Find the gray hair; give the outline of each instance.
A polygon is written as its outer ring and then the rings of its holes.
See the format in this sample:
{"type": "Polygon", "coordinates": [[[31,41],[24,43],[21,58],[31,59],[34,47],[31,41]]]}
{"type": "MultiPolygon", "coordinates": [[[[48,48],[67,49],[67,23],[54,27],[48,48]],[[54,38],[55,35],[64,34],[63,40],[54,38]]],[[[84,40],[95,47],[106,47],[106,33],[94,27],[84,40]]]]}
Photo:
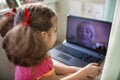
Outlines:
{"type": "Polygon", "coordinates": [[[91,40],[94,41],[95,37],[95,33],[94,35],[95,32],[93,26],[90,22],[86,21],[81,21],[83,22],[78,23],[76,30],[76,34],[78,34],[78,32],[79,28],[85,25],[89,26],[89,30],[90,29],[92,33],[92,37],[91,40]]]}

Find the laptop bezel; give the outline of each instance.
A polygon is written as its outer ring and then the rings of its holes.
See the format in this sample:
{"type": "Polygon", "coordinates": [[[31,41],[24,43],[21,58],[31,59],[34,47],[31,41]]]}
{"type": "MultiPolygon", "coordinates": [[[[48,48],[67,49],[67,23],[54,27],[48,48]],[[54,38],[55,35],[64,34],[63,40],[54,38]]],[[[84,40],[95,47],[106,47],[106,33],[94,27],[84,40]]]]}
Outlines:
{"type": "Polygon", "coordinates": [[[101,54],[105,56],[106,56],[107,51],[108,47],[109,39],[111,31],[112,23],[112,22],[105,21],[91,18],[83,17],[72,15],[68,15],[67,18],[67,24],[66,37],[66,42],[69,43],[75,44],[75,45],[83,47],[96,52],[101,54]],[[68,21],[69,17],[77,18],[80,19],[84,19],[94,21],[106,23],[111,24],[109,33],[108,38],[107,47],[106,48],[106,52],[103,52],[90,48],[79,44],[79,45],[73,42],[71,42],[69,41],[67,35],[68,37],[68,21]]]}

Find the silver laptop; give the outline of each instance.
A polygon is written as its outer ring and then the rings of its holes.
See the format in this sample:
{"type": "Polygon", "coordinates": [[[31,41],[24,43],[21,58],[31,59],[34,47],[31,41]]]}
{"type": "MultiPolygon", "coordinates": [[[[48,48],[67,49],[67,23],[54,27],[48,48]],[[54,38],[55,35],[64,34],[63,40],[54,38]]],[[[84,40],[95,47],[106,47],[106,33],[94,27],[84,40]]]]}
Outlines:
{"type": "Polygon", "coordinates": [[[68,65],[72,66],[83,67],[90,63],[95,62],[99,64],[103,61],[106,55],[107,51],[108,44],[109,38],[111,27],[111,22],[104,21],[92,19],[90,18],[79,17],[77,16],[76,16],[71,15],[67,16],[67,29],[66,38],[64,42],[63,43],[56,46],[50,50],[49,49],[49,54],[55,59],[60,61],[68,65]]]}

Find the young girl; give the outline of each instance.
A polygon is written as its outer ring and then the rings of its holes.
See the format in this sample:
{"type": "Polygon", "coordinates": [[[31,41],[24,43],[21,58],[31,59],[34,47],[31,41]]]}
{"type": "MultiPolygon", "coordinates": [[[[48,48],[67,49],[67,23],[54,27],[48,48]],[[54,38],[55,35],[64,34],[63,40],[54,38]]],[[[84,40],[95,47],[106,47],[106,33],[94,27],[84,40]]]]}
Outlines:
{"type": "Polygon", "coordinates": [[[14,17],[16,13],[16,8],[14,8],[13,7],[12,12],[9,12],[5,13],[3,17],[1,18],[0,23],[0,32],[2,37],[4,37],[5,34],[13,27],[13,23],[14,17]]]}
{"type": "MultiPolygon", "coordinates": [[[[71,75],[65,77],[60,80],[91,80],[97,76],[101,71],[101,67],[97,66],[99,65],[95,63],[92,63],[81,69],[81,68],[74,67],[70,66],[63,66],[55,64],[53,66],[53,63],[50,57],[49,55],[48,57],[47,51],[52,48],[56,40],[56,35],[58,23],[58,17],[56,13],[53,10],[46,6],[41,4],[29,4],[22,6],[17,12],[14,19],[14,27],[5,34],[3,44],[3,48],[5,49],[8,59],[16,65],[15,78],[15,80],[59,80],[56,74],[70,74],[71,72],[71,75]]],[[[4,23],[6,23],[4,25],[0,25],[0,27],[2,27],[6,28],[6,24],[8,26],[6,22],[7,21],[0,20],[4,23]]],[[[0,31],[1,35],[2,33],[2,31],[0,31]]],[[[6,20],[8,19],[7,17],[6,20]]]]}

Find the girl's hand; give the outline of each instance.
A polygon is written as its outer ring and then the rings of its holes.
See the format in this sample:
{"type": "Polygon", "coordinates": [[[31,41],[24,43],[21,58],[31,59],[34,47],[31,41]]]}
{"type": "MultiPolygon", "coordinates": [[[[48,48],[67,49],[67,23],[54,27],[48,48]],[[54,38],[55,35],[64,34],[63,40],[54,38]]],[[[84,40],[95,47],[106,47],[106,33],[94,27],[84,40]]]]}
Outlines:
{"type": "Polygon", "coordinates": [[[85,74],[87,79],[88,77],[88,80],[90,80],[96,77],[97,76],[98,76],[102,69],[102,67],[99,67],[97,63],[91,63],[89,64],[82,69],[84,76],[85,74]]]}
{"type": "Polygon", "coordinates": [[[62,80],[91,80],[97,76],[98,76],[102,69],[102,68],[98,66],[99,65],[95,63],[91,63],[89,64],[83,68],[80,69],[74,73],[61,79],[62,80]]]}

